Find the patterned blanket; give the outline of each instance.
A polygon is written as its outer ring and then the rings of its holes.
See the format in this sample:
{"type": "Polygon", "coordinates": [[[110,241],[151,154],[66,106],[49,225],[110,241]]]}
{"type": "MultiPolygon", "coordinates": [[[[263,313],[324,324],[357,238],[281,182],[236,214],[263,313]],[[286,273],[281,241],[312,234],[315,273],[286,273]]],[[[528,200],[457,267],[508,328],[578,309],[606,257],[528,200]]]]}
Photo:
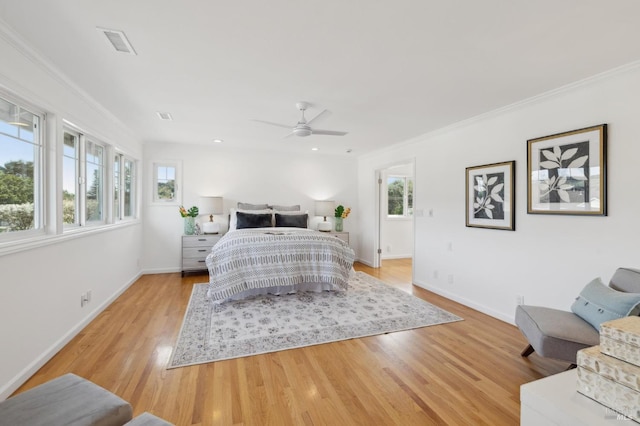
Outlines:
{"type": "Polygon", "coordinates": [[[345,242],[329,234],[303,228],[255,228],[230,231],[220,239],[206,259],[206,264],[209,270],[210,281],[208,294],[212,301],[221,301],[254,289],[287,288],[313,283],[323,284],[323,288],[335,290],[346,290],[354,259],[354,252],[345,242]]]}

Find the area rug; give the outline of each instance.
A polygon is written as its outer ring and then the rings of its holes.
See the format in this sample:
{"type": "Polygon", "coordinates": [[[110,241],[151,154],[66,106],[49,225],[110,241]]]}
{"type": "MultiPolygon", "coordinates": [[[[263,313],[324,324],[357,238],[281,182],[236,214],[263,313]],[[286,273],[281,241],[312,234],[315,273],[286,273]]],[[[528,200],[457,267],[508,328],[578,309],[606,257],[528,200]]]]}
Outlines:
{"type": "Polygon", "coordinates": [[[206,299],[207,284],[195,284],[186,312],[180,333],[167,367],[168,369],[284,350],[354,338],[369,336],[457,321],[461,318],[364,273],[356,272],[349,281],[349,289],[344,292],[299,292],[295,294],[277,296],[269,295],[214,305],[206,299]]]}

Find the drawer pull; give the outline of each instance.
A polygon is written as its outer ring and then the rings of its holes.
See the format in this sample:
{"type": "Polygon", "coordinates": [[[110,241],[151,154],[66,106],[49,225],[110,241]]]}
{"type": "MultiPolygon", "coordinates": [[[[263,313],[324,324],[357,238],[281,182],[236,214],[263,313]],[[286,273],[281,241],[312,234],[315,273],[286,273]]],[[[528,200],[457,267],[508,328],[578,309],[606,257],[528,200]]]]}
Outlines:
{"type": "Polygon", "coordinates": [[[205,252],[208,250],[204,249],[199,249],[198,252],[205,252]]]}
{"type": "Polygon", "coordinates": [[[198,260],[198,263],[205,263],[205,260],[198,260]]]}
{"type": "Polygon", "coordinates": [[[206,239],[204,238],[199,238],[198,241],[206,241],[206,239]]]}

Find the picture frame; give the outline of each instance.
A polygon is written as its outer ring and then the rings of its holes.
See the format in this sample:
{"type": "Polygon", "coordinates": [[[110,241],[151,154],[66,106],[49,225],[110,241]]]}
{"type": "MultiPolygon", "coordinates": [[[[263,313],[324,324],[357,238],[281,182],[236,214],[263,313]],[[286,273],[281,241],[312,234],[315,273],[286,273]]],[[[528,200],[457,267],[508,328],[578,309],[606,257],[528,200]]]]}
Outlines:
{"type": "Polygon", "coordinates": [[[515,160],[505,162],[476,166],[466,168],[466,227],[472,227],[515,231],[515,160]]]}
{"type": "Polygon", "coordinates": [[[585,128],[533,139],[527,140],[527,159],[528,191],[527,214],[581,215],[607,216],[607,123],[585,128]]]}

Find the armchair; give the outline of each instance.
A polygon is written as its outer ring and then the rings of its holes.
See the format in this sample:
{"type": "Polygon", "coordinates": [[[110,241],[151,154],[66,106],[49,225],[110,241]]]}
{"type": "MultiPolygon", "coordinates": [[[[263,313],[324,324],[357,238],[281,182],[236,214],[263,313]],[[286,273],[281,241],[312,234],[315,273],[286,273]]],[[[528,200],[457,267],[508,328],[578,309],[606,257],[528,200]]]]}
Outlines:
{"type": "MultiPolygon", "coordinates": [[[[521,305],[516,308],[515,323],[530,344],[521,353],[522,357],[527,357],[535,351],[541,356],[563,360],[571,363],[570,368],[575,367],[577,352],[581,349],[599,344],[599,331],[590,324],[572,312],[536,306],[521,305]]],[[[609,287],[620,292],[633,293],[640,293],[640,269],[624,268],[618,268],[613,275],[609,283],[609,287]]]]}

